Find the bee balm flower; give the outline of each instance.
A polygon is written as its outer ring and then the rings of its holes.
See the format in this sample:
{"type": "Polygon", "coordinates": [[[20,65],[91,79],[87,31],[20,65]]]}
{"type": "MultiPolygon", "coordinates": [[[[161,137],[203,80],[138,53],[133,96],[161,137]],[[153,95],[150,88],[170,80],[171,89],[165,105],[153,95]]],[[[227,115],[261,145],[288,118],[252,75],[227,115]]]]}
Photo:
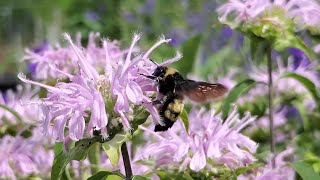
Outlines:
{"type": "MultiPolygon", "coordinates": [[[[185,170],[188,165],[192,171],[199,171],[205,168],[209,169],[215,166],[212,163],[225,165],[232,169],[247,165],[255,161],[254,154],[258,145],[253,141],[239,132],[255,119],[248,114],[241,119],[240,120],[235,108],[224,123],[219,115],[215,115],[215,111],[213,110],[206,112],[204,109],[198,110],[193,109],[189,115],[189,132],[187,133],[180,120],[170,129],[160,135],[155,134],[158,140],[155,142],[151,142],[144,148],[142,160],[145,159],[150,158],[155,160],[155,166],[158,167],[178,166],[180,170],[185,170]]],[[[154,134],[152,131],[142,127],[141,128],[154,134]]]]}
{"type": "MultiPolygon", "coordinates": [[[[111,56],[110,42],[103,40],[104,60],[104,67],[102,67],[103,73],[101,73],[90,63],[94,59],[87,57],[80,47],[73,43],[68,33],[63,35],[70,45],[75,56],[72,62],[76,63],[79,67],[79,73],[71,74],[52,66],[50,67],[69,78],[69,82],[59,82],[54,87],[27,79],[22,73],[17,76],[24,82],[39,86],[45,88],[48,92],[47,97],[42,99],[43,101],[39,102],[42,108],[43,115],[41,124],[43,128],[43,133],[50,133],[59,141],[64,141],[65,137],[68,136],[75,141],[83,138],[86,131],[91,136],[94,130],[100,130],[101,134],[104,138],[108,138],[108,130],[120,124],[127,130],[131,129],[132,112],[134,107],[139,106],[143,106],[148,109],[153,119],[159,123],[160,119],[154,106],[153,108],[150,98],[146,95],[151,91],[155,91],[155,87],[152,81],[146,79],[139,74],[148,72],[156,66],[149,61],[148,57],[153,50],[163,43],[167,43],[171,40],[162,38],[144,54],[133,57],[134,48],[140,37],[139,35],[134,35],[132,43],[125,58],[111,56]],[[53,126],[52,132],[49,132],[51,122],[53,126]],[[68,131],[65,130],[68,126],[68,131]]],[[[178,53],[178,56],[167,61],[170,62],[182,58],[178,53]]]]}

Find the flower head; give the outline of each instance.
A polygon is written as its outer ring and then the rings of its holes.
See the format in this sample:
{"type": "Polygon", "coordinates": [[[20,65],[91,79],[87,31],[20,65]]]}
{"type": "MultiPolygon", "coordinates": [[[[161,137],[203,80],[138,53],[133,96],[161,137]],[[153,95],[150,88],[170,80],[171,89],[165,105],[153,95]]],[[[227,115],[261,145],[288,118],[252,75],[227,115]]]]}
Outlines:
{"type": "MultiPolygon", "coordinates": [[[[229,0],[228,2],[222,5],[218,8],[219,20],[222,22],[226,22],[231,21],[236,26],[243,24],[254,22],[255,23],[259,22],[257,18],[262,16],[269,11],[274,8],[278,8],[285,12],[285,16],[293,20],[295,26],[298,31],[305,29],[309,29],[315,32],[319,32],[320,20],[320,4],[313,0],[292,0],[288,1],[286,0],[277,0],[273,1],[269,0],[229,0]]],[[[265,19],[263,20],[273,21],[275,25],[282,25],[281,20],[276,17],[272,19],[265,19]]]]}
{"type": "MultiPolygon", "coordinates": [[[[24,57],[23,58],[29,65],[32,74],[34,79],[41,80],[47,80],[61,78],[67,78],[61,71],[69,73],[79,72],[79,68],[78,64],[76,60],[77,56],[72,49],[71,45],[66,47],[61,47],[61,45],[52,46],[47,43],[34,50],[27,49],[24,57]]],[[[97,46],[96,42],[99,38],[99,33],[90,33],[88,41],[87,47],[82,49],[82,53],[85,58],[86,56],[86,62],[90,64],[96,68],[104,66],[106,54],[104,48],[97,46]]],[[[114,41],[109,43],[108,49],[109,56],[116,58],[119,58],[119,56],[122,56],[125,51],[120,51],[119,47],[118,42],[114,41]]],[[[81,37],[79,33],[76,42],[77,46],[81,47],[81,37]]]]}
{"type": "MultiPolygon", "coordinates": [[[[163,43],[167,43],[171,40],[162,38],[145,53],[135,56],[133,54],[136,44],[140,38],[139,34],[134,35],[132,43],[126,53],[126,57],[118,56],[110,56],[113,54],[112,43],[103,39],[103,46],[99,52],[103,52],[103,58],[99,56],[90,56],[76,44],[72,40],[68,34],[64,34],[65,39],[69,42],[73,54],[72,61],[79,66],[79,70],[74,75],[68,72],[54,68],[58,72],[69,78],[69,82],[60,82],[53,86],[47,85],[27,79],[22,73],[17,76],[24,82],[42,87],[48,90],[47,97],[42,99],[39,103],[42,108],[43,115],[41,123],[44,133],[50,133],[59,141],[63,141],[65,136],[69,136],[72,140],[78,140],[83,138],[86,131],[88,135],[92,135],[94,130],[100,130],[103,137],[108,138],[108,130],[119,125],[123,125],[124,129],[129,130],[131,129],[132,112],[134,107],[138,106],[142,106],[148,109],[154,121],[161,124],[157,111],[148,96],[149,92],[155,91],[155,86],[153,82],[139,75],[148,73],[155,65],[147,58],[153,50],[163,43]],[[97,58],[102,58],[103,66],[96,69],[92,62],[96,62],[97,58]],[[49,132],[51,122],[53,126],[52,132],[49,132]],[[67,125],[68,132],[65,131],[67,125]],[[100,73],[100,69],[104,73],[100,73]]],[[[177,60],[181,58],[180,53],[178,56],[163,63],[169,63],[177,60]]]]}
{"type": "MultiPolygon", "coordinates": [[[[145,147],[143,149],[144,158],[150,158],[155,160],[155,167],[165,167],[177,165],[181,170],[186,169],[188,165],[192,171],[199,171],[205,168],[213,170],[212,163],[217,164],[224,165],[235,170],[238,167],[245,166],[253,162],[255,159],[252,153],[256,152],[257,144],[239,132],[255,119],[248,114],[246,114],[241,120],[237,114],[237,110],[236,107],[224,123],[220,115],[215,115],[215,111],[213,110],[206,112],[204,109],[198,110],[193,109],[189,115],[189,132],[187,133],[180,121],[175,124],[172,129],[160,135],[155,136],[159,139],[155,142],[151,142],[145,147]]],[[[153,133],[147,129],[143,128],[147,131],[153,133]]]]}
{"type": "Polygon", "coordinates": [[[24,86],[18,85],[15,91],[11,90],[9,90],[5,92],[1,92],[0,95],[0,104],[4,105],[8,108],[12,109],[13,110],[19,115],[23,115],[23,119],[21,119],[24,122],[19,122],[20,119],[18,119],[11,112],[1,109],[0,112],[0,126],[3,126],[5,122],[4,119],[10,124],[12,125],[16,125],[20,123],[22,123],[33,124],[37,122],[39,115],[38,117],[39,110],[38,105],[32,104],[24,104],[21,102],[27,101],[31,102],[33,101],[37,101],[40,99],[35,95],[38,91],[38,89],[31,89],[31,85],[24,86]]]}
{"type": "Polygon", "coordinates": [[[246,1],[240,0],[229,0],[229,1],[218,8],[218,12],[220,16],[219,20],[223,22],[227,21],[230,14],[234,12],[236,13],[236,16],[234,20],[237,24],[241,23],[244,21],[250,20],[256,17],[262,13],[265,9],[265,8],[269,6],[269,2],[264,0],[250,0],[246,1]]]}
{"type": "Polygon", "coordinates": [[[16,176],[20,177],[32,175],[38,175],[41,177],[47,177],[50,171],[53,160],[53,150],[46,150],[45,145],[49,145],[51,142],[41,136],[39,129],[33,129],[32,133],[32,137],[28,138],[24,138],[20,136],[13,137],[9,135],[4,136],[0,140],[0,178],[5,178],[16,179],[16,176]]]}
{"type": "Polygon", "coordinates": [[[272,164],[272,160],[273,159],[269,158],[266,166],[257,169],[248,174],[238,176],[239,180],[251,179],[262,180],[272,179],[277,180],[281,180],[286,179],[291,180],[295,179],[295,171],[286,163],[288,163],[286,159],[289,157],[293,156],[294,150],[294,149],[290,147],[275,156],[275,166],[273,169],[272,164]]]}
{"type": "MultiPolygon", "coordinates": [[[[303,76],[311,80],[315,85],[318,89],[320,86],[320,80],[318,72],[315,70],[313,68],[316,62],[311,63],[305,55],[301,55],[300,52],[295,49],[293,52],[293,55],[289,56],[288,60],[288,64],[286,67],[281,60],[282,59],[277,58],[278,67],[277,71],[272,72],[272,76],[275,82],[274,86],[274,90],[276,94],[290,94],[294,93],[305,97],[304,101],[310,101],[315,103],[311,95],[308,94],[308,90],[300,83],[296,80],[291,78],[283,78],[284,73],[295,73],[299,75],[303,76]]],[[[247,95],[239,99],[240,104],[241,103],[249,101],[254,101],[257,96],[262,96],[268,94],[264,84],[257,84],[255,88],[251,89],[247,95]]],[[[258,68],[252,69],[249,73],[249,77],[253,79],[258,82],[268,83],[268,76],[266,68],[263,68],[258,68]]]]}

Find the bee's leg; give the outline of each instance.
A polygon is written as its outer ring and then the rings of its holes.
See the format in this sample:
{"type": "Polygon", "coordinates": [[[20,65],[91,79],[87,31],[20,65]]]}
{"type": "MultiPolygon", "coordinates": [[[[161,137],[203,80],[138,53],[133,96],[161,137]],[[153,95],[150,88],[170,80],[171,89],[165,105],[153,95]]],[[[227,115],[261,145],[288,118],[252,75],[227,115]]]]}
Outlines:
{"type": "Polygon", "coordinates": [[[139,74],[147,78],[154,80],[158,81],[156,82],[164,81],[163,78],[151,75],[139,74]]]}
{"type": "Polygon", "coordinates": [[[159,100],[154,100],[153,102],[152,100],[152,105],[158,105],[163,103],[163,101],[159,100]]]}
{"type": "Polygon", "coordinates": [[[157,96],[156,97],[152,102],[153,105],[157,105],[162,104],[165,100],[164,101],[164,97],[161,93],[157,93],[157,96]]]}
{"type": "Polygon", "coordinates": [[[147,78],[152,79],[156,79],[158,77],[150,75],[140,74],[141,75],[147,78]]]}

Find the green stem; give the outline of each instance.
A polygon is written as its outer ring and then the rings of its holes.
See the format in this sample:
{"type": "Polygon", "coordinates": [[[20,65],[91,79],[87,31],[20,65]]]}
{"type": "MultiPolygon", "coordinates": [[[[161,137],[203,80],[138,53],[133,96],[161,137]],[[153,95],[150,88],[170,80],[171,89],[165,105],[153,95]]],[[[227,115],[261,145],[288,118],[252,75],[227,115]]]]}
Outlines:
{"type": "Polygon", "coordinates": [[[0,104],[0,108],[1,108],[9,112],[15,117],[18,122],[23,124],[24,122],[19,114],[14,110],[2,104],[0,104]]]}
{"type": "Polygon", "coordinates": [[[268,70],[268,97],[269,115],[269,122],[270,140],[270,149],[273,157],[272,158],[272,168],[276,167],[275,166],[275,161],[274,157],[275,149],[274,132],[274,128],[273,109],[273,89],[272,70],[272,61],[271,52],[272,50],[270,46],[267,48],[267,52],[268,70]]]}
{"type": "Polygon", "coordinates": [[[133,175],[131,167],[130,159],[127,148],[126,142],[124,142],[121,147],[121,151],[123,159],[123,161],[125,169],[126,176],[126,180],[131,180],[133,175]]]}

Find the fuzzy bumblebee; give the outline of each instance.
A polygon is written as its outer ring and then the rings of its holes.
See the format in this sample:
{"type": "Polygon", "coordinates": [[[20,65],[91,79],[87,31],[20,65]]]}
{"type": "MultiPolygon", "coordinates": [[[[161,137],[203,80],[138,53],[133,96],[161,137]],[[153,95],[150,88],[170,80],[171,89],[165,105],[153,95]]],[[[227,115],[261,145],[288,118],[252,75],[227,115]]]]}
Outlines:
{"type": "Polygon", "coordinates": [[[198,103],[202,103],[214,100],[219,97],[223,96],[228,90],[224,85],[216,83],[201,82],[187,79],[183,78],[176,69],[169,67],[163,66],[159,66],[154,62],[157,66],[154,72],[150,75],[143,75],[150,79],[156,80],[161,97],[160,100],[156,100],[154,103],[157,107],[160,116],[162,120],[163,124],[156,125],[154,131],[165,131],[172,127],[177,120],[184,107],[183,99],[188,99],[194,102],[198,103]]]}

